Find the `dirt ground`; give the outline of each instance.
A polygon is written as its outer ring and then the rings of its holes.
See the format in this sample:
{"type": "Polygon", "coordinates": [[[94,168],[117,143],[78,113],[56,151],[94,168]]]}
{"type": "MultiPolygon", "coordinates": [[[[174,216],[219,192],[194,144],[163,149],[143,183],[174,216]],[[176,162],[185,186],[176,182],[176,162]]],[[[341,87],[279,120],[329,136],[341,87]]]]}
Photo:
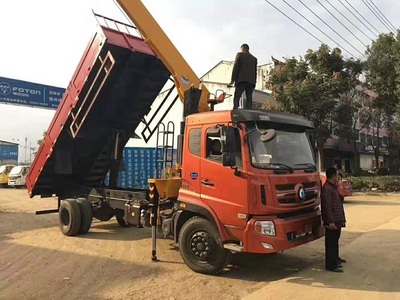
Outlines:
{"type": "Polygon", "coordinates": [[[393,194],[357,195],[346,199],[345,207],[349,226],[343,231],[341,241],[341,256],[347,259],[343,274],[324,272],[324,254],[323,239],[280,253],[268,256],[250,255],[236,255],[232,265],[219,276],[209,276],[193,273],[182,261],[179,252],[172,247],[170,240],[158,240],[158,255],[160,262],[151,262],[151,242],[149,229],[121,228],[114,219],[104,223],[95,220],[88,235],[76,237],[65,237],[58,230],[58,214],[36,216],[33,211],[55,208],[57,202],[53,199],[28,198],[26,190],[0,189],[0,299],[219,299],[388,299],[400,299],[400,195],[393,194]]]}

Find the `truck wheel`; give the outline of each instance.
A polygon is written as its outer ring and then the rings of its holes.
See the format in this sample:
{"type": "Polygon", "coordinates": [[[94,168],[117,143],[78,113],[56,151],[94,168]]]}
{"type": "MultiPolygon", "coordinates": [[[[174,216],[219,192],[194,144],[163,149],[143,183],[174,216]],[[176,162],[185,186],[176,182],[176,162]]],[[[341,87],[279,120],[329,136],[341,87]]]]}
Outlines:
{"type": "Polygon", "coordinates": [[[81,215],[81,226],[79,232],[81,234],[86,234],[90,229],[92,222],[93,217],[91,204],[89,200],[85,198],[77,198],[76,200],[78,203],[80,207],[81,215]]]}
{"type": "Polygon", "coordinates": [[[67,236],[73,236],[79,233],[81,225],[81,213],[79,203],[74,199],[67,199],[62,201],[60,206],[59,213],[59,218],[60,228],[62,233],[67,236]]]}
{"type": "Polygon", "coordinates": [[[230,260],[232,255],[230,251],[223,248],[220,236],[217,228],[206,219],[199,217],[193,217],[184,224],[180,232],[179,241],[180,252],[183,259],[190,269],[199,273],[215,275],[219,273],[226,267],[230,260]]]}

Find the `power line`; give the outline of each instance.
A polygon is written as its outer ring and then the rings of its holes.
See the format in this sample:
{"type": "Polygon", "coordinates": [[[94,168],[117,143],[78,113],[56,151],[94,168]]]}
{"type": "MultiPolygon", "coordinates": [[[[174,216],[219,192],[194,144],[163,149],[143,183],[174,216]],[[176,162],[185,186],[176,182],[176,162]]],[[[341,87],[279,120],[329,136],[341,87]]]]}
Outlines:
{"type": "Polygon", "coordinates": [[[326,2],[344,18],[351,24],[356,28],[366,37],[370,40],[372,41],[372,39],[366,34],[365,34],[363,30],[362,30],[350,20],[340,11],[333,5],[328,1],[330,0],[326,0],[326,2]]]}
{"type": "Polygon", "coordinates": [[[390,31],[388,32],[392,32],[392,30],[382,21],[381,17],[377,15],[375,11],[370,7],[369,3],[368,3],[364,0],[362,0],[362,1],[378,20],[390,31]]]}
{"type": "MultiPolygon", "coordinates": [[[[305,31],[310,35],[320,42],[322,44],[324,44],[325,43],[311,33],[306,29],[294,20],[283,12],[278,8],[270,2],[268,0],[264,0],[273,7],[290,20],[305,31]]],[[[343,49],[351,55],[353,56],[352,54],[343,48],[343,49]]]]}
{"type": "Polygon", "coordinates": [[[387,24],[383,24],[390,30],[389,31],[395,30],[393,31],[396,32],[396,29],[379,9],[372,1],[373,0],[368,1],[368,3],[381,18],[381,22],[383,23],[382,20],[387,24]],[[385,25],[389,25],[388,26],[392,28],[389,28],[385,25]],[[383,16],[380,16],[381,15],[383,16]]]}
{"type": "MultiPolygon", "coordinates": [[[[349,32],[362,44],[367,48],[367,45],[360,40],[354,33],[350,30],[333,14],[318,0],[316,0],[325,10],[341,24],[345,29],[349,32]]],[[[298,1],[302,2],[300,0],[298,1]]]]}
{"type": "MultiPolygon", "coordinates": [[[[359,15],[375,30],[379,35],[380,33],[380,31],[375,28],[363,15],[359,13],[359,11],[354,8],[348,1],[349,0],[345,0],[346,3],[359,15]]],[[[338,1],[342,2],[340,0],[338,1]]]]}
{"type": "Polygon", "coordinates": [[[374,3],[372,0],[369,1],[372,3],[372,4],[381,14],[387,21],[396,32],[397,30],[397,29],[389,20],[381,11],[374,3]]]}
{"type": "MultiPolygon", "coordinates": [[[[345,39],[335,30],[328,24],[316,14],[306,5],[300,0],[298,1],[303,4],[306,8],[318,18],[327,26],[333,31],[340,37],[348,44],[359,53],[363,56],[365,57],[365,55],[356,48],[345,39]]],[[[315,25],[310,21],[303,15],[297,10],[292,6],[284,0],[282,1],[286,3],[286,4],[294,10],[306,20],[316,28],[327,37],[332,41],[338,45],[340,47],[344,49],[343,47],[339,45],[339,44],[326,34],[318,27],[315,25]]],[[[346,50],[346,53],[347,51],[350,55],[350,52],[346,50]]],[[[352,55],[353,57],[355,56],[353,55],[352,55]]]]}
{"type": "Polygon", "coordinates": [[[345,7],[361,24],[362,24],[374,35],[377,37],[379,36],[375,33],[358,17],[344,4],[343,3],[341,0],[338,1],[343,5],[341,6],[345,7]]]}

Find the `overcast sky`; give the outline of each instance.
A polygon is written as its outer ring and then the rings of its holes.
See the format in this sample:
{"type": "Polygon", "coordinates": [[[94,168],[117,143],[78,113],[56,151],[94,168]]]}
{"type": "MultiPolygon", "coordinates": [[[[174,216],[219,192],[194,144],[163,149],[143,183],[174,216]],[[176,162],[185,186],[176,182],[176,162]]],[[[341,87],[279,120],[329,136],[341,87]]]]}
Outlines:
{"type": "MultiPolygon", "coordinates": [[[[308,48],[317,49],[321,43],[295,24],[264,0],[143,0],[146,6],[196,73],[201,76],[221,60],[232,60],[242,43],[249,43],[251,52],[258,58],[260,64],[269,62],[271,55],[277,58],[304,55],[308,48]]],[[[21,0],[19,1],[2,1],[0,15],[1,40],[0,47],[0,76],[66,88],[72,75],[89,40],[96,29],[96,22],[92,13],[92,9],[99,14],[125,21],[113,0],[70,0],[66,1],[42,0],[21,0]]],[[[374,31],[385,32],[389,31],[373,14],[366,5],[370,0],[285,0],[331,38],[324,35],[299,15],[282,0],[267,0],[322,41],[332,47],[340,45],[352,54],[344,52],[346,56],[354,56],[363,58],[359,52],[364,53],[366,45],[371,43],[370,38],[375,39],[374,31]],[[353,11],[369,28],[364,27],[341,3],[351,9],[349,2],[367,21],[353,11]],[[319,18],[323,20],[352,45],[350,45],[324,24],[319,18]],[[357,29],[340,15],[333,7],[337,9],[360,29],[357,29]],[[333,13],[350,31],[346,29],[328,13],[333,13]],[[310,12],[307,7],[315,13],[310,12]]],[[[0,104],[1,119],[0,126],[0,140],[18,141],[23,144],[26,136],[32,147],[37,146],[36,142],[47,128],[55,111],[0,104]]],[[[400,2],[395,0],[371,0],[396,28],[400,27],[399,15],[400,9],[400,2]]]]}

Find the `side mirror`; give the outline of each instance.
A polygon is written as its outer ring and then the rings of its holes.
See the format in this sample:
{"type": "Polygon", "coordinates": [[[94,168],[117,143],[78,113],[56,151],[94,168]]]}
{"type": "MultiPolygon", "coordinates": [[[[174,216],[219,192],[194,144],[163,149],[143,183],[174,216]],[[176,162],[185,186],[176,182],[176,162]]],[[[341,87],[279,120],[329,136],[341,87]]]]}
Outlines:
{"type": "Polygon", "coordinates": [[[237,148],[236,138],[235,133],[235,127],[221,126],[220,129],[220,135],[222,151],[224,153],[229,153],[234,152],[237,148]]]}

